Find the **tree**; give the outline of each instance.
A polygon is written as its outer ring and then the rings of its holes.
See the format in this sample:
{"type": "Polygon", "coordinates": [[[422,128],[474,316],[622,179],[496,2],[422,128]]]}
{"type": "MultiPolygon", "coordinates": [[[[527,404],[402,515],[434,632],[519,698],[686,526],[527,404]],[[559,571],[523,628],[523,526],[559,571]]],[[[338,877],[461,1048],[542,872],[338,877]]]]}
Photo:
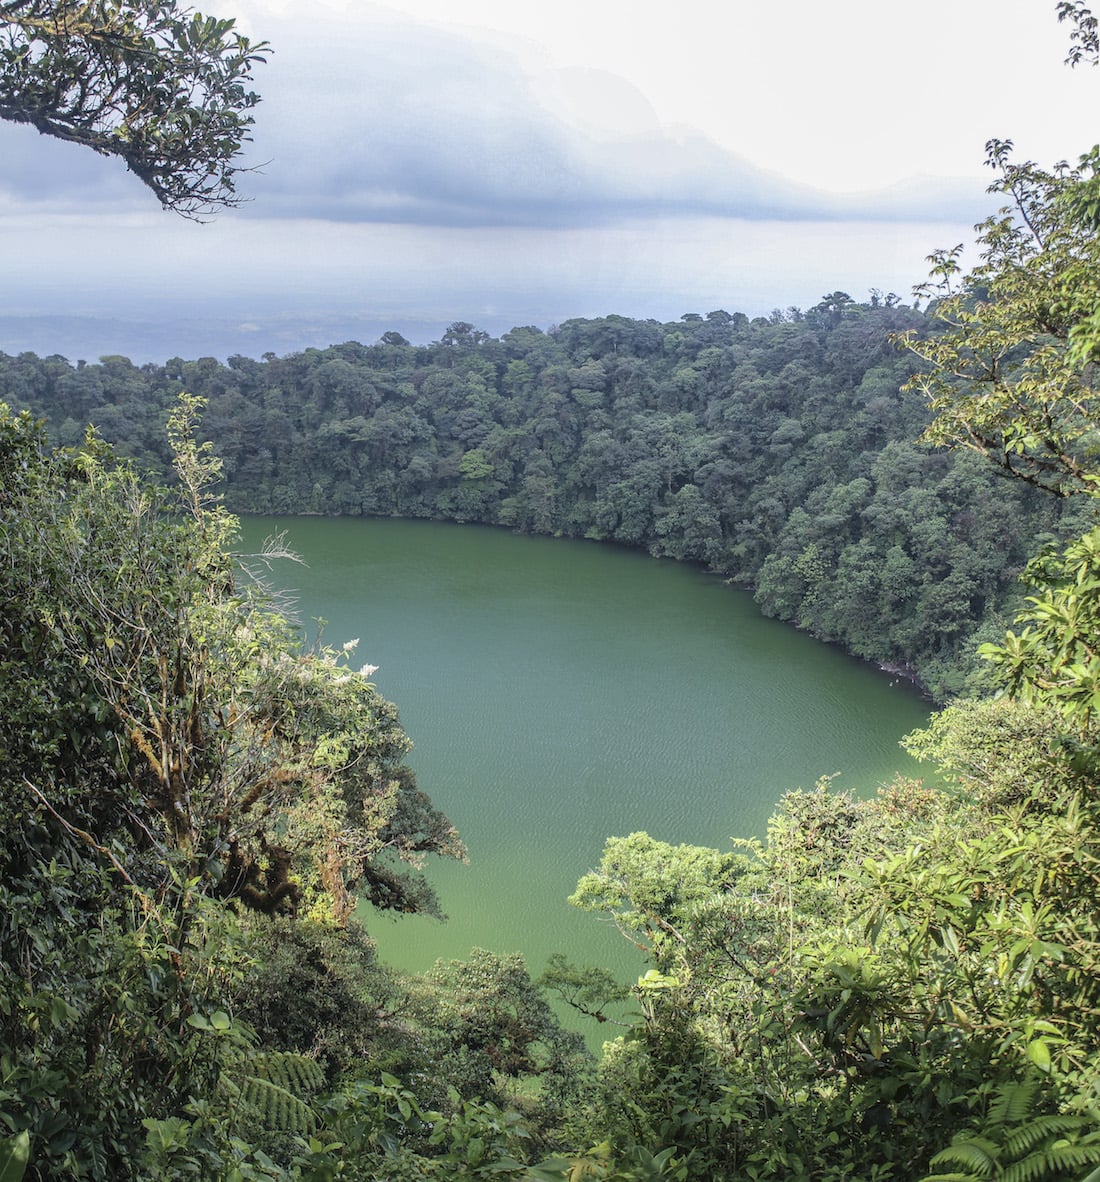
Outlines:
{"type": "MultiPolygon", "coordinates": [[[[932,255],[934,284],[924,290],[940,297],[934,311],[947,330],[919,340],[910,332],[900,338],[929,365],[909,383],[927,396],[935,416],[924,437],[931,442],[974,449],[1008,475],[1061,497],[1100,494],[1100,392],[1096,385],[1100,353],[1100,222],[1096,215],[1098,148],[1084,158],[1080,170],[1059,166],[1052,171],[1010,161],[1011,142],[991,141],[987,146],[989,164],[1001,174],[990,190],[1007,195],[1012,202],[979,226],[980,264],[960,280],[959,247],[932,255]]],[[[1100,657],[1095,644],[1100,607],[1100,531],[1093,529],[1066,546],[1050,546],[1027,566],[1023,579],[1031,593],[1015,621],[1025,627],[980,650],[995,666],[1007,691],[1025,701],[1058,707],[1072,733],[1089,735],[1100,700],[1100,657]]],[[[1096,22],[1082,5],[1062,4],[1059,17],[1074,19],[1078,49],[1095,44],[1096,22]]]]}
{"type": "Polygon", "coordinates": [[[933,444],[973,448],[1007,474],[1062,496],[1095,489],[1100,476],[1095,468],[1100,445],[1095,367],[1070,346],[1074,331],[1100,304],[1100,236],[1076,214],[1071,199],[1084,183],[1082,172],[1061,165],[1049,172],[1030,162],[1011,162],[1011,140],[987,143],[987,163],[1000,174],[989,191],[1006,196],[1009,203],[979,226],[980,263],[967,275],[961,276],[960,246],[932,254],[932,281],[918,291],[935,299],[934,314],[947,328],[934,335],[901,334],[898,338],[928,364],[908,385],[926,395],[935,418],[923,437],[933,444]]]}
{"type": "Polygon", "coordinates": [[[1062,548],[1052,548],[1029,563],[1022,577],[1033,592],[1014,622],[1025,625],[1019,632],[1009,630],[999,644],[984,644],[979,651],[993,663],[1008,692],[1026,703],[1042,703],[1058,708],[1070,730],[1096,744],[1095,721],[1100,705],[1100,533],[1096,528],[1062,548]]]}
{"type": "MultiPolygon", "coordinates": [[[[170,424],[178,480],[173,489],[148,485],[92,435],[80,449],[51,451],[34,421],[0,408],[0,1042],[6,1049],[0,1080],[7,1128],[32,1132],[36,1177],[126,1177],[148,1122],[183,1120],[196,1096],[229,1105],[230,1072],[248,1048],[249,1036],[226,1018],[228,985],[248,970],[239,917],[296,916],[337,930],[350,922],[357,895],[384,911],[437,910],[433,893],[414,871],[428,853],[462,856],[454,829],[419,790],[403,761],[409,746],[393,708],[349,662],[355,647],[306,649],[256,580],[240,569],[231,551],[235,522],[206,491],[218,464],[190,435],[198,405],[184,398],[170,424]]],[[[215,1107],[218,1134],[228,1137],[237,1116],[215,1107]]]]}
{"type": "MultiPolygon", "coordinates": [[[[1095,1131],[1098,930],[1094,914],[1100,822],[1096,711],[1100,704],[1100,661],[1096,641],[1100,609],[1100,532],[1093,528],[1073,542],[1047,546],[1023,573],[1030,594],[1015,621],[1025,627],[979,650],[993,662],[1011,702],[990,707],[959,705],[913,739],[970,793],[977,792],[991,816],[940,860],[917,846],[865,870],[879,903],[868,910],[871,944],[893,939],[909,996],[939,1008],[938,1022],[957,1029],[979,1068],[968,1101],[975,1114],[969,1131],[933,1160],[934,1165],[959,1164],[970,1171],[934,1177],[1068,1177],[1096,1162],[1095,1131]],[[1028,1110],[1042,1080],[1045,1108],[1035,1116],[1028,1110]],[[992,1104],[988,1087],[1001,1079],[992,1104]]],[[[992,188],[1011,202],[979,227],[980,263],[960,278],[959,248],[932,255],[936,315],[946,324],[945,332],[919,341],[903,338],[930,366],[911,382],[929,397],[935,417],[925,437],[933,442],[975,449],[1007,475],[1063,497],[1100,493],[1097,382],[1100,237],[1096,203],[1098,148],[1083,158],[1080,169],[1012,163],[1008,141],[990,141],[987,159],[1000,175],[992,188]]],[[[1081,2],[1058,4],[1059,17],[1075,24],[1069,63],[1097,60],[1096,19],[1081,2]]]]}
{"type": "Polygon", "coordinates": [[[173,0],[3,0],[0,9],[0,118],[33,126],[41,132],[119,159],[151,190],[163,206],[196,220],[216,207],[239,204],[236,189],[237,160],[254,119],[248,113],[260,99],[249,87],[254,65],[264,61],[269,45],[252,42],[235,31],[235,21],[204,16],[173,0]]]}
{"type": "Polygon", "coordinates": [[[1069,21],[1072,27],[1070,50],[1065,63],[1074,66],[1083,62],[1096,64],[1100,58],[1100,38],[1097,19],[1082,0],[1058,0],[1057,9],[1059,23],[1069,21]]]}

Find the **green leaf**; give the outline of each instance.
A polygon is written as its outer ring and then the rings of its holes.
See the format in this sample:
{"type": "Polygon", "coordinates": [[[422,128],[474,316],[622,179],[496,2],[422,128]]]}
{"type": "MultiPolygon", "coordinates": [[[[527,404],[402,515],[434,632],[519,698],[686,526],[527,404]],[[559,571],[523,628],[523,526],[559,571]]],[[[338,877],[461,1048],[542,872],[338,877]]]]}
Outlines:
{"type": "Polygon", "coordinates": [[[575,1163],[570,1159],[558,1157],[544,1159],[528,1167],[528,1173],[531,1178],[539,1179],[543,1182],[559,1182],[567,1172],[572,1169],[575,1163]]]}
{"type": "Polygon", "coordinates": [[[1051,1068],[1051,1057],[1049,1047],[1044,1039],[1033,1039],[1027,1046],[1027,1056],[1041,1071],[1049,1072],[1051,1068]]]}
{"type": "Polygon", "coordinates": [[[30,1155],[30,1134],[26,1129],[0,1142],[0,1182],[21,1182],[29,1163],[30,1155]]]}

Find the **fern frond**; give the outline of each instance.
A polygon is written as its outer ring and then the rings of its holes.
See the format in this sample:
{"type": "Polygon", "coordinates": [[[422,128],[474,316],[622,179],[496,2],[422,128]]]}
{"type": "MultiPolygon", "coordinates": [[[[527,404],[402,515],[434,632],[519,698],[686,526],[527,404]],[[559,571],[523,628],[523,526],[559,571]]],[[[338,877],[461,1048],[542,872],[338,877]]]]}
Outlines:
{"type": "Polygon", "coordinates": [[[314,1132],[316,1125],[316,1115],[310,1105],[276,1083],[257,1076],[250,1076],[243,1080],[240,1093],[242,1105],[252,1118],[268,1130],[302,1136],[314,1132]]]}
{"type": "Polygon", "coordinates": [[[292,1052],[268,1051],[250,1056],[249,1065],[254,1075],[291,1091],[311,1094],[320,1090],[325,1084],[324,1072],[316,1060],[292,1052]]]}
{"type": "MultiPolygon", "coordinates": [[[[999,1182],[1040,1182],[1040,1180],[1050,1178],[1050,1162],[1046,1153],[1033,1153],[1022,1161],[1014,1163],[1005,1170],[999,1182]]],[[[1056,1175],[1060,1180],[1063,1175],[1056,1175]]]]}
{"type": "Polygon", "coordinates": [[[1004,1145],[1005,1155],[1011,1159],[1018,1158],[1050,1138],[1080,1131],[1091,1123],[1079,1116],[1068,1114],[1051,1114],[1036,1117],[1013,1131],[1005,1138],[1004,1145]]]}
{"type": "Polygon", "coordinates": [[[241,1056],[234,1072],[224,1072],[220,1083],[231,1100],[248,1119],[271,1131],[296,1135],[307,1135],[315,1130],[317,1117],[307,1100],[325,1084],[324,1071],[316,1061],[299,1054],[278,1051],[254,1052],[241,1056]]]}
{"type": "Polygon", "coordinates": [[[997,1144],[987,1138],[971,1137],[956,1142],[937,1153],[931,1160],[931,1166],[957,1164],[962,1166],[976,1178],[982,1179],[994,1178],[1000,1154],[997,1144]]]}
{"type": "Polygon", "coordinates": [[[1022,1123],[1033,1111],[1038,1091],[1043,1081],[1035,1075],[1022,1080],[1010,1082],[999,1087],[988,1114],[988,1123],[1002,1125],[1016,1125],[1022,1123]]]}
{"type": "Polygon", "coordinates": [[[1004,1171],[1001,1182],[1065,1182],[1076,1177],[1080,1169],[1100,1163],[1100,1145],[1077,1145],[1063,1142],[1031,1155],[1023,1161],[1015,1163],[1004,1171]]]}

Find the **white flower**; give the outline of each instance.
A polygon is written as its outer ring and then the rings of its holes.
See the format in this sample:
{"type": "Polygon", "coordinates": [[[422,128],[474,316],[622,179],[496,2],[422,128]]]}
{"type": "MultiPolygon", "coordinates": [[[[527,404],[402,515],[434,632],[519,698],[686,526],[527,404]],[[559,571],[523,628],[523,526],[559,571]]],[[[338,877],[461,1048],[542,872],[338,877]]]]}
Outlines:
{"type": "Polygon", "coordinates": [[[344,643],[343,650],[346,653],[351,653],[356,649],[359,643],[359,638],[355,638],[344,643]]]}
{"type": "Polygon", "coordinates": [[[368,664],[366,664],[361,667],[360,672],[361,676],[369,678],[379,669],[379,666],[368,664]]]}

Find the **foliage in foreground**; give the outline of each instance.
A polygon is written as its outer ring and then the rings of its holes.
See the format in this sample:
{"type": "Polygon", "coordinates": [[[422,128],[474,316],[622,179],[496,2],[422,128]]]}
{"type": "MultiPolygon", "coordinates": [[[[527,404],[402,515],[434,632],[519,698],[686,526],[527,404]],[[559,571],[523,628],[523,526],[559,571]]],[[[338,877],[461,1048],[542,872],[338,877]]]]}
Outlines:
{"type": "MultiPolygon", "coordinates": [[[[190,436],[196,404],[184,399],[170,424],[179,478],[174,491],[148,485],[93,437],[80,449],[50,451],[36,423],[0,407],[0,1052],[0,1117],[11,1132],[31,1134],[33,1177],[123,1177],[136,1159],[149,1122],[187,1120],[216,1154],[254,1117],[257,1096],[320,1078],[284,1059],[231,1017],[233,999],[258,970],[248,918],[285,916],[338,931],[347,926],[357,898],[383,910],[435,910],[435,898],[416,870],[426,855],[462,856],[455,831],[418,788],[403,761],[409,747],[393,709],[349,663],[350,651],[306,650],[259,585],[239,571],[229,549],[236,524],[204,491],[217,466],[190,436]],[[281,1061],[282,1084],[270,1072],[281,1061]]],[[[300,1111],[284,1096],[282,1124],[300,1111]]]]}
{"type": "Polygon", "coordinates": [[[238,204],[234,180],[240,169],[234,162],[248,139],[258,95],[249,89],[254,66],[264,60],[267,43],[254,44],[236,31],[234,20],[205,17],[175,0],[90,3],[85,0],[7,0],[0,4],[0,119],[31,125],[40,132],[121,160],[153,193],[163,206],[195,219],[217,207],[238,204]]]}
{"type": "MultiPolygon", "coordinates": [[[[865,802],[819,789],[786,796],[763,842],[743,843],[731,853],[668,846],[641,834],[609,841],[600,870],[582,879],[573,902],[610,916],[631,939],[647,948],[654,967],[639,983],[640,1026],[607,1050],[602,1066],[602,1135],[621,1153],[637,1145],[673,1150],[670,1178],[917,1179],[956,1134],[963,1142],[987,1133],[998,1095],[1019,1086],[1032,1089],[1032,1109],[1002,1134],[1053,1127],[1047,1117],[1062,1112],[1061,1136],[1081,1137],[1080,1162],[1100,1163],[1096,1057],[1100,934],[1092,903],[1100,884],[1100,811],[1084,780],[1062,765],[1063,792],[1046,796],[1049,781],[1036,774],[1027,800],[1008,805],[997,787],[985,799],[899,782],[865,802]]],[[[959,762],[991,738],[985,706],[953,706],[949,758],[959,762]]],[[[1019,771],[1016,752],[984,769],[993,786],[1019,771]]],[[[1027,707],[1018,706],[1014,727],[1036,725],[1027,707]]]]}

